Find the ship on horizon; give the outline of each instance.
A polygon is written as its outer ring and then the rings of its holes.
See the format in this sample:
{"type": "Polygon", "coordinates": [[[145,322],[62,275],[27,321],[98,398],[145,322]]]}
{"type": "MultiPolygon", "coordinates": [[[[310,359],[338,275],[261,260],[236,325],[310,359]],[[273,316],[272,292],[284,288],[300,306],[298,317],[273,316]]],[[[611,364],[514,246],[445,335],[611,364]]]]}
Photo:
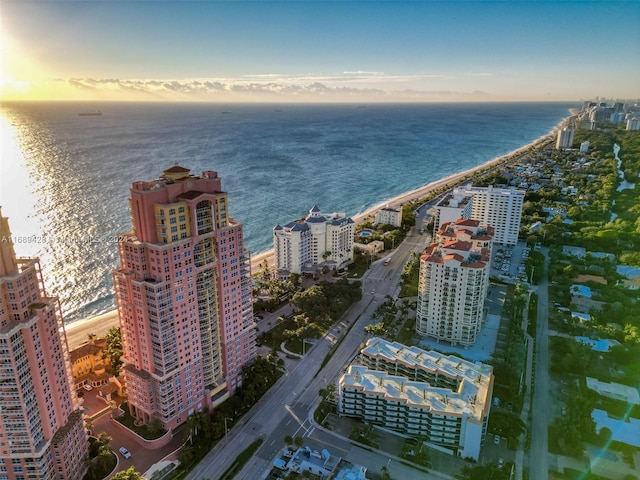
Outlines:
{"type": "Polygon", "coordinates": [[[78,113],[79,116],[101,116],[102,114],[103,113],[99,110],[94,110],[90,111],[86,111],[78,113]]]}

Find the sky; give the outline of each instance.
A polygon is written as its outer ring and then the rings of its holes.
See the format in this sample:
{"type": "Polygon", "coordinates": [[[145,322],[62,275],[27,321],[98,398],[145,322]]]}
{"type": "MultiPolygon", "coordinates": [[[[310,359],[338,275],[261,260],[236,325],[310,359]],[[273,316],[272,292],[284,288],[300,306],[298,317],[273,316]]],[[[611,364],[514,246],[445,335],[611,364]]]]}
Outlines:
{"type": "Polygon", "coordinates": [[[178,101],[257,102],[316,102],[541,101],[569,101],[599,98],[640,99],[640,3],[636,1],[533,2],[451,1],[328,1],[254,2],[232,1],[0,1],[0,100],[178,101]]]}

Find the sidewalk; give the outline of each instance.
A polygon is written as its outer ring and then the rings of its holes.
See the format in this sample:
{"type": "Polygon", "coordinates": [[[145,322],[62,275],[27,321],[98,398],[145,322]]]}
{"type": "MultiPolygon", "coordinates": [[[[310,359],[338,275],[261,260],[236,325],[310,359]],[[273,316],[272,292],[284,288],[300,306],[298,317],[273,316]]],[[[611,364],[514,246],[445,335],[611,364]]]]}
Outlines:
{"type": "MultiPolygon", "coordinates": [[[[456,477],[442,472],[421,466],[403,458],[397,456],[393,453],[381,449],[381,447],[376,448],[360,443],[332,430],[330,430],[315,422],[314,415],[315,411],[319,405],[317,401],[309,411],[308,420],[311,425],[327,434],[356,446],[384,457],[391,460],[410,467],[418,471],[424,472],[430,476],[436,478],[451,480],[455,479],[456,477]]],[[[407,437],[395,432],[384,429],[384,432],[387,437],[392,436],[397,437],[402,445],[407,437]]],[[[439,453],[430,448],[429,452],[431,457],[439,453]]],[[[345,418],[346,421],[352,420],[355,421],[354,419],[345,418]]],[[[457,459],[457,457],[450,456],[453,459],[457,459]]]]}
{"type": "Polygon", "coordinates": [[[525,380],[525,396],[520,416],[521,419],[527,427],[524,445],[520,442],[515,457],[515,480],[523,480],[523,475],[525,456],[525,450],[529,433],[529,417],[533,378],[533,357],[534,353],[535,339],[527,333],[528,319],[528,304],[531,298],[530,291],[524,311],[522,328],[523,328],[527,349],[527,353],[524,378],[525,380]]]}

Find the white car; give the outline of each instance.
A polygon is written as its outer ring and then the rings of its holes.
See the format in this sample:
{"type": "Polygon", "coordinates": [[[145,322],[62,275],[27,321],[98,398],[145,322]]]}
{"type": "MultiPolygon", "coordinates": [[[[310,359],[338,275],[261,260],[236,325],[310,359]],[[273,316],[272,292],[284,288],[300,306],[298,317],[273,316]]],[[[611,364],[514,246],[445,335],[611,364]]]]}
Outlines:
{"type": "Polygon", "coordinates": [[[84,384],[86,385],[83,385],[83,387],[86,391],[90,391],[94,388],[90,385],[88,384],[84,384]]]}
{"type": "Polygon", "coordinates": [[[119,451],[125,459],[127,459],[131,457],[132,455],[125,447],[121,447],[120,446],[119,451]]]}
{"type": "Polygon", "coordinates": [[[503,458],[499,458],[498,461],[498,468],[501,469],[502,469],[504,465],[504,461],[503,458]]]}
{"type": "Polygon", "coordinates": [[[500,436],[498,435],[494,435],[494,443],[495,445],[499,445],[500,443],[500,436]]]}

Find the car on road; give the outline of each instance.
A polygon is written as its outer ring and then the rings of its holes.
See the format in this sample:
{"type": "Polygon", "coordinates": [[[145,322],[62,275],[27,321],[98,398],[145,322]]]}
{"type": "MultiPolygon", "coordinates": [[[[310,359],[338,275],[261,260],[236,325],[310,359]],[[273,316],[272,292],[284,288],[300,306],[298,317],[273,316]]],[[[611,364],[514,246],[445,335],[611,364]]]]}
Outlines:
{"type": "Polygon", "coordinates": [[[501,469],[502,469],[504,465],[504,461],[503,458],[499,458],[498,461],[498,468],[501,469]]]}
{"type": "Polygon", "coordinates": [[[498,435],[494,435],[494,443],[495,445],[499,445],[500,443],[500,436],[498,435]]]}
{"type": "Polygon", "coordinates": [[[90,391],[94,388],[90,385],[88,384],[84,384],[86,385],[83,385],[84,390],[89,391],[90,391]]]}
{"type": "Polygon", "coordinates": [[[125,459],[127,459],[131,457],[132,455],[125,447],[121,447],[120,446],[119,451],[125,459]]]}

